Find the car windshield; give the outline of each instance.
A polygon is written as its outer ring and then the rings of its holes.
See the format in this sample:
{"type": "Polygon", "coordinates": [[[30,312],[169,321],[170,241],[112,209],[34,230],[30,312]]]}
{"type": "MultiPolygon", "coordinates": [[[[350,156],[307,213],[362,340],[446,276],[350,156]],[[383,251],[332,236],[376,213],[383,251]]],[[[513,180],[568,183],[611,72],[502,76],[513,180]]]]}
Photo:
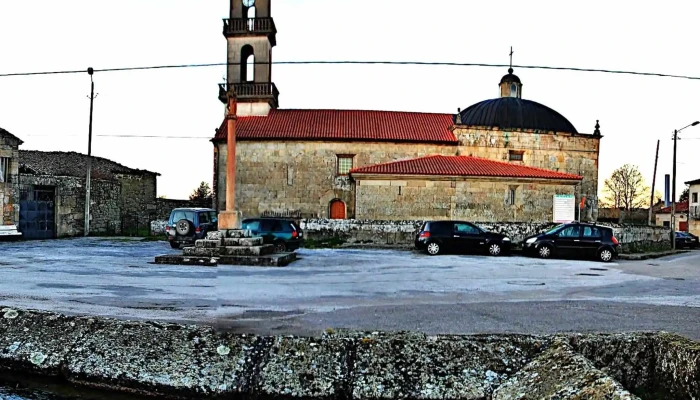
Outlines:
{"type": "Polygon", "coordinates": [[[545,232],[546,235],[551,235],[557,233],[561,228],[565,226],[565,224],[561,224],[557,226],[549,230],[550,231],[545,232]]]}

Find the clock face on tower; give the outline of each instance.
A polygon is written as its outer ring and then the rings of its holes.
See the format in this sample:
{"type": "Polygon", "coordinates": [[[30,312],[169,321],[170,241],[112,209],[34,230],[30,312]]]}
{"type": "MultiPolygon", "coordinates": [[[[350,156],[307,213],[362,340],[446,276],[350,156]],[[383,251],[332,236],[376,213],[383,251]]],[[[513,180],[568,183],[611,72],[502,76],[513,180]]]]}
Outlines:
{"type": "Polygon", "coordinates": [[[256,0],[243,0],[243,5],[246,7],[252,7],[254,5],[255,1],[256,0]]]}

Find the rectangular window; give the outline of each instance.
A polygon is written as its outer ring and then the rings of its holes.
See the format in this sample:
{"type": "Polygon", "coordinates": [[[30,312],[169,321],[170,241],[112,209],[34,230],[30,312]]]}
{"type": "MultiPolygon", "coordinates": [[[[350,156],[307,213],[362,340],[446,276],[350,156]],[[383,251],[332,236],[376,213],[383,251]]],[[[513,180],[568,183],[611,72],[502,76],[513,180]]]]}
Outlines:
{"type": "Polygon", "coordinates": [[[0,157],[0,183],[9,183],[10,181],[10,158],[4,157],[0,157]]]}
{"type": "Polygon", "coordinates": [[[350,171],[353,167],[353,157],[355,156],[349,155],[337,155],[337,175],[348,175],[350,171]]]}
{"type": "Polygon", "coordinates": [[[585,226],[583,232],[583,237],[588,238],[598,238],[600,237],[600,233],[598,228],[594,227],[585,226]]]}
{"type": "Polygon", "coordinates": [[[509,150],[509,161],[523,161],[524,157],[524,151],[509,150]]]}
{"type": "Polygon", "coordinates": [[[509,189],[509,204],[511,205],[515,205],[516,197],[516,189],[511,189],[513,188],[509,189]]]}
{"type": "Polygon", "coordinates": [[[694,193],[692,193],[692,203],[698,203],[698,193],[696,192],[694,193]]]}
{"type": "Polygon", "coordinates": [[[670,221],[663,221],[663,225],[664,227],[669,228],[670,226],[670,221]]]}

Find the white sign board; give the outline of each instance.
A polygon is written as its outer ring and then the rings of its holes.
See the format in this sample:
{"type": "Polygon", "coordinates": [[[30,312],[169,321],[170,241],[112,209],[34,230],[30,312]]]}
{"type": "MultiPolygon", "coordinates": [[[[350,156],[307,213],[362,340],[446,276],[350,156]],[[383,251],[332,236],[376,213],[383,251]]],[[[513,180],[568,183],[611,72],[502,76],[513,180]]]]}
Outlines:
{"type": "Polygon", "coordinates": [[[553,204],[553,222],[559,223],[563,223],[575,221],[575,211],[576,203],[574,195],[554,195],[553,204]]]}

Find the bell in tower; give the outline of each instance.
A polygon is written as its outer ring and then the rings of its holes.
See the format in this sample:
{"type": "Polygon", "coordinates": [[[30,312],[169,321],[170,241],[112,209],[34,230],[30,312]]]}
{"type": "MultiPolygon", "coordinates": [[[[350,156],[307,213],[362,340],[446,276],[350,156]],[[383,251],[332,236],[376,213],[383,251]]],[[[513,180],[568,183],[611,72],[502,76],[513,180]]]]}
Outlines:
{"type": "Polygon", "coordinates": [[[276,45],[276,28],[271,13],[271,0],[231,0],[230,17],[224,20],[223,33],[227,40],[227,82],[220,85],[219,98],[224,104],[228,104],[227,91],[233,89],[237,97],[239,116],[252,115],[267,115],[271,109],[278,107],[279,92],[271,79],[272,48],[276,45]]]}
{"type": "Polygon", "coordinates": [[[510,59],[510,66],[508,70],[508,74],[504,76],[501,80],[499,84],[500,92],[500,97],[522,98],[522,84],[519,77],[513,74],[512,59],[513,51],[511,46],[510,59]]]}

